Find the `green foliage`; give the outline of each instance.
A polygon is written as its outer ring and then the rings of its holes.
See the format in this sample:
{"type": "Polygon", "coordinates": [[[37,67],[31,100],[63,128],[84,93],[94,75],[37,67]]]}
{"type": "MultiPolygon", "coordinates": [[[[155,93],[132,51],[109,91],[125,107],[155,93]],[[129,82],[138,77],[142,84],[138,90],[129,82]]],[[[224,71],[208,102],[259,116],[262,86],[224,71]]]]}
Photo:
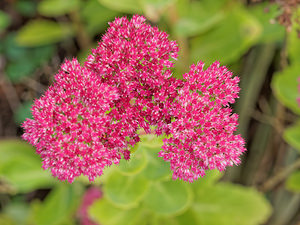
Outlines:
{"type": "Polygon", "coordinates": [[[297,171],[292,173],[289,177],[286,182],[286,186],[288,190],[295,192],[300,193],[300,172],[299,170],[297,171]]]}
{"type": "Polygon", "coordinates": [[[30,108],[31,110],[31,106],[33,103],[33,101],[29,101],[25,102],[20,106],[19,107],[15,114],[14,113],[15,121],[19,124],[20,124],[25,121],[26,118],[32,118],[32,114],[30,108]]]}
{"type": "Polygon", "coordinates": [[[99,31],[103,31],[107,26],[109,21],[113,20],[116,17],[120,15],[118,12],[112,10],[107,8],[101,4],[100,4],[98,0],[90,0],[85,5],[84,3],[83,8],[80,12],[81,16],[83,20],[86,24],[86,28],[89,33],[92,34],[98,34],[99,31]]]}
{"type": "MultiPolygon", "coordinates": [[[[16,34],[12,33],[7,36],[3,42],[3,52],[6,56],[8,60],[7,64],[5,68],[5,73],[10,80],[15,83],[22,81],[23,78],[33,75],[34,71],[51,58],[53,54],[55,49],[53,45],[48,45],[32,48],[27,48],[19,46],[16,42],[16,34]]],[[[20,117],[18,117],[17,120],[19,122],[20,117]]]]}
{"type": "Polygon", "coordinates": [[[58,16],[63,15],[72,11],[74,11],[78,9],[80,5],[80,0],[43,0],[45,1],[41,1],[38,6],[38,11],[41,15],[48,16],[58,16]]]}
{"type": "Polygon", "coordinates": [[[10,19],[9,17],[5,12],[1,11],[0,12],[0,33],[3,29],[4,30],[8,27],[10,23],[10,19]]]}
{"type": "Polygon", "coordinates": [[[235,61],[251,47],[257,40],[261,32],[261,26],[258,21],[247,12],[244,8],[240,7],[235,7],[227,14],[225,18],[221,20],[215,28],[211,30],[204,34],[192,39],[191,42],[191,56],[193,61],[197,61],[202,60],[208,64],[209,64],[219,59],[222,64],[230,63],[235,61]]]}
{"type": "Polygon", "coordinates": [[[39,157],[35,154],[34,148],[30,145],[22,141],[14,139],[9,140],[4,140],[0,141],[0,175],[3,180],[10,185],[14,192],[20,193],[28,192],[34,190],[38,188],[42,188],[51,187],[56,181],[52,178],[48,172],[41,169],[41,161],[39,157]]]}
{"type": "MultiPolygon", "coordinates": [[[[117,169],[113,168],[103,183],[104,198],[98,200],[90,207],[89,212],[90,216],[100,224],[107,225],[136,225],[140,224],[163,225],[173,224],[176,225],[186,224],[229,225],[252,225],[264,223],[272,211],[270,205],[262,195],[252,188],[247,188],[232,184],[218,183],[221,173],[214,171],[210,171],[206,176],[191,184],[180,181],[171,180],[170,176],[157,176],[161,179],[153,179],[147,175],[146,170],[152,170],[157,171],[157,168],[164,168],[164,164],[169,165],[161,159],[153,162],[153,158],[161,148],[162,142],[162,138],[155,138],[152,135],[143,137],[135,154],[143,154],[140,152],[146,152],[147,165],[144,169],[130,173],[124,172],[128,176],[122,175],[122,168],[117,169]]],[[[128,162],[137,165],[134,161],[138,159],[133,158],[128,162]]]]}
{"type": "Polygon", "coordinates": [[[130,13],[142,13],[141,6],[142,6],[141,1],[142,0],[119,0],[115,1],[105,0],[99,0],[101,4],[102,4],[108,8],[121,12],[130,13]]]}
{"type": "Polygon", "coordinates": [[[300,66],[299,64],[294,64],[283,70],[283,71],[276,74],[275,75],[272,81],[272,88],[274,93],[278,99],[279,100],[286,106],[291,109],[294,113],[299,114],[300,114],[300,109],[297,102],[297,99],[299,95],[298,88],[298,81],[300,66]]]}
{"type": "Polygon", "coordinates": [[[219,183],[212,186],[202,187],[195,191],[195,200],[189,210],[188,210],[183,214],[178,217],[179,225],[189,224],[210,225],[228,225],[226,224],[235,225],[247,225],[262,224],[270,214],[271,208],[262,195],[253,189],[231,184],[223,183],[219,183]]]}
{"type": "Polygon", "coordinates": [[[43,203],[37,202],[33,202],[31,206],[30,224],[35,225],[63,225],[67,223],[72,218],[71,216],[77,208],[79,203],[82,190],[81,186],[61,183],[61,184],[56,186],[46,198],[43,203]]]}
{"type": "Polygon", "coordinates": [[[299,151],[300,154],[300,122],[298,121],[297,123],[291,126],[286,129],[285,130],[283,136],[286,142],[293,147],[299,151]]]}
{"type": "Polygon", "coordinates": [[[37,19],[29,22],[19,30],[16,40],[19,45],[28,47],[32,47],[50,44],[58,42],[65,39],[69,37],[73,34],[73,29],[71,25],[66,23],[67,24],[57,23],[53,21],[41,19],[37,19]]]}

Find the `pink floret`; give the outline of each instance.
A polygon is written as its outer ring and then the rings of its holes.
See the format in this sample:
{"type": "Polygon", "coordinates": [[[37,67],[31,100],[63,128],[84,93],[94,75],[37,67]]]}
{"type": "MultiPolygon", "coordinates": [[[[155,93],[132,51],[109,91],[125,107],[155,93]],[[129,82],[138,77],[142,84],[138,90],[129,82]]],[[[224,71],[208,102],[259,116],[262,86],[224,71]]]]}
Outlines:
{"type": "Polygon", "coordinates": [[[205,175],[205,171],[216,169],[222,172],[228,166],[236,165],[240,163],[240,155],[245,151],[244,142],[240,135],[235,135],[234,132],[238,124],[238,114],[233,114],[228,104],[233,103],[238,96],[239,89],[237,77],[232,77],[232,73],[227,70],[226,67],[219,67],[219,63],[214,63],[206,70],[203,69],[204,64],[200,62],[196,66],[192,65],[190,72],[184,75],[185,83],[183,87],[178,91],[179,93],[173,104],[173,112],[174,121],[169,126],[171,135],[164,141],[163,149],[159,154],[164,160],[169,162],[173,171],[173,179],[180,179],[191,182],[205,175]]]}

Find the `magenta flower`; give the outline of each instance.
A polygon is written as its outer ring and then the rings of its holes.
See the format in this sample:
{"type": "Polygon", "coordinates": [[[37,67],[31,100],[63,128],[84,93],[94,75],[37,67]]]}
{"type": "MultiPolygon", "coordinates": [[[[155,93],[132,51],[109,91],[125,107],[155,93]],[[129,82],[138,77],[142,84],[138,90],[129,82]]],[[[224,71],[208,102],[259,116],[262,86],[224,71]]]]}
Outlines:
{"type": "Polygon", "coordinates": [[[103,82],[118,88],[118,92],[120,97],[115,106],[120,114],[126,115],[126,121],[132,126],[134,134],[140,128],[144,128],[146,132],[150,132],[150,125],[157,125],[160,135],[163,129],[164,121],[170,121],[168,110],[169,106],[173,100],[176,93],[175,89],[181,82],[172,78],[170,69],[174,63],[170,60],[177,58],[178,47],[175,41],[168,41],[168,36],[165,32],[159,31],[157,27],[152,27],[144,22],[147,20],[141,16],[134,16],[130,21],[126,17],[118,18],[112,22],[106,33],[102,38],[97,48],[93,50],[86,63],[86,67],[91,69],[100,76],[103,82]]]}
{"type": "Polygon", "coordinates": [[[103,173],[104,168],[113,164],[118,164],[122,157],[127,161],[130,157],[130,148],[140,141],[138,130],[142,128],[147,133],[151,132],[150,127],[155,126],[156,135],[168,135],[159,156],[170,163],[174,179],[178,178],[190,182],[204,175],[206,170],[215,169],[222,171],[225,167],[240,163],[240,155],[245,151],[243,139],[234,133],[238,124],[237,120],[238,116],[233,114],[229,104],[234,103],[239,91],[238,82],[238,77],[233,77],[226,67],[220,67],[218,63],[212,64],[207,70],[203,69],[204,64],[200,63],[191,67],[191,71],[184,75],[184,81],[171,77],[172,59],[177,59],[178,45],[173,41],[169,41],[167,34],[145,23],[145,18],[140,16],[135,16],[129,21],[126,17],[118,18],[112,23],[96,49],[94,49],[82,68],[75,59],[64,63],[55,78],[55,82],[41,98],[36,100],[32,108],[33,120],[27,119],[23,125],[25,131],[23,138],[35,146],[43,161],[43,168],[51,170],[52,174],[62,180],[73,181],[76,176],[85,175],[92,181],[103,173]]]}
{"type": "Polygon", "coordinates": [[[174,121],[169,124],[171,134],[164,142],[163,149],[159,154],[165,161],[169,161],[173,172],[173,179],[177,178],[191,182],[205,175],[205,171],[216,169],[223,171],[225,167],[240,163],[239,156],[245,151],[244,144],[244,140],[238,135],[233,134],[238,124],[237,120],[238,118],[237,114],[232,114],[232,110],[227,103],[233,103],[238,96],[239,89],[238,85],[239,79],[236,77],[232,78],[232,73],[228,71],[226,67],[219,67],[219,63],[213,63],[207,70],[203,70],[204,64],[200,62],[196,66],[192,65],[190,72],[184,75],[185,82],[183,87],[179,89],[179,93],[173,104],[173,112],[174,121]]]}
{"type": "Polygon", "coordinates": [[[89,217],[88,212],[89,207],[97,200],[101,198],[102,198],[102,193],[99,188],[95,187],[90,187],[90,188],[86,190],[82,199],[81,204],[78,211],[78,215],[81,223],[79,224],[84,225],[99,225],[89,217]]]}
{"type": "Polygon", "coordinates": [[[55,82],[40,99],[36,100],[32,108],[33,120],[27,119],[23,125],[25,131],[23,138],[36,147],[38,154],[42,157],[44,169],[50,168],[53,175],[57,177],[61,180],[67,180],[71,182],[78,176],[82,174],[89,177],[89,181],[93,181],[96,176],[101,176],[104,166],[109,166],[113,163],[118,164],[122,154],[128,160],[128,144],[122,130],[126,131],[126,127],[111,116],[113,111],[113,101],[120,98],[115,88],[101,82],[100,77],[80,65],[74,58],[72,61],[66,61],[61,67],[61,69],[55,77],[55,82]]]}

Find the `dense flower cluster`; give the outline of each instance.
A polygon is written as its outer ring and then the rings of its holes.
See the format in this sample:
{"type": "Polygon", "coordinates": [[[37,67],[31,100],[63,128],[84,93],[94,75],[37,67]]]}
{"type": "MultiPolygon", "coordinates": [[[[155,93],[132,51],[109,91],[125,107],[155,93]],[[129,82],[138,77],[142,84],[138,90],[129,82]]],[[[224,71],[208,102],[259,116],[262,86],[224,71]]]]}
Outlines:
{"type": "Polygon", "coordinates": [[[183,87],[179,89],[178,95],[173,104],[173,108],[172,113],[175,120],[169,124],[171,134],[169,138],[164,140],[163,150],[158,154],[166,161],[170,161],[172,171],[174,171],[173,178],[177,178],[192,182],[201,176],[205,176],[205,170],[213,169],[224,170],[226,166],[230,166],[240,163],[239,157],[244,150],[244,140],[238,135],[233,134],[237,125],[237,115],[232,113],[231,108],[227,107],[229,103],[233,103],[239,91],[238,84],[239,80],[238,77],[232,78],[232,73],[227,70],[226,67],[219,67],[219,63],[212,64],[207,70],[203,70],[204,64],[200,62],[196,66],[192,65],[190,72],[184,75],[185,82],[183,87]]]}
{"type": "Polygon", "coordinates": [[[177,59],[178,45],[173,41],[169,41],[167,34],[145,23],[145,18],[140,16],[134,16],[130,21],[126,17],[118,18],[112,23],[96,49],[93,49],[84,66],[80,66],[77,60],[67,61],[61,66],[61,70],[55,77],[55,82],[43,96],[35,102],[32,108],[33,119],[27,119],[23,125],[25,131],[23,138],[36,147],[43,160],[43,168],[51,170],[52,174],[60,179],[72,182],[74,178],[82,174],[89,177],[90,182],[102,174],[104,167],[119,163],[123,156],[127,161],[130,157],[130,147],[139,142],[138,129],[144,129],[147,134],[151,132],[150,126],[154,126],[157,135],[164,134],[168,136],[164,141],[163,149],[159,154],[165,161],[169,160],[174,179],[179,178],[190,182],[205,174],[205,170],[213,169],[224,170],[226,166],[240,163],[239,156],[245,151],[243,139],[238,135],[234,135],[237,124],[237,115],[232,113],[229,103],[233,103],[238,96],[238,77],[233,77],[231,72],[215,63],[204,71],[202,62],[192,66],[191,71],[184,75],[183,81],[170,76],[173,65],[172,59],[177,59]]]}

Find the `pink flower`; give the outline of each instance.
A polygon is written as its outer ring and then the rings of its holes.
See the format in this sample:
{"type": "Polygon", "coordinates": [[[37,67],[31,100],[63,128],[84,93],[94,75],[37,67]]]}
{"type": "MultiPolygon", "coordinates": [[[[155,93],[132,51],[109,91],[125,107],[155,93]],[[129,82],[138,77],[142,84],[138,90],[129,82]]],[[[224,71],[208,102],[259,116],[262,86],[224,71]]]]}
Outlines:
{"type": "Polygon", "coordinates": [[[36,151],[41,157],[43,161],[43,168],[51,170],[52,174],[62,180],[67,180],[71,182],[78,176],[82,174],[89,177],[90,182],[101,175],[104,167],[109,166],[113,163],[118,164],[122,154],[127,159],[129,158],[128,143],[126,132],[127,124],[123,124],[114,118],[119,115],[114,115],[114,101],[119,98],[116,88],[110,86],[102,83],[100,77],[80,65],[74,58],[72,61],[66,61],[61,67],[61,69],[55,77],[55,82],[40,99],[36,99],[32,108],[33,120],[27,119],[23,125],[25,131],[23,138],[36,147],[36,151]]]}
{"type": "Polygon", "coordinates": [[[88,209],[96,200],[101,198],[102,197],[102,193],[99,188],[93,187],[89,187],[91,188],[87,189],[82,199],[82,201],[78,211],[79,217],[80,220],[82,225],[97,225],[99,224],[95,222],[89,217],[88,213],[88,209]]]}
{"type": "Polygon", "coordinates": [[[206,70],[203,69],[204,64],[200,62],[196,66],[192,65],[190,72],[184,75],[185,82],[183,87],[179,89],[179,93],[172,106],[172,111],[174,120],[169,125],[171,135],[164,141],[163,149],[159,154],[165,161],[169,161],[173,172],[173,179],[177,178],[191,182],[205,175],[205,171],[216,169],[222,171],[228,166],[241,163],[239,157],[246,149],[244,147],[244,140],[238,135],[233,135],[238,124],[237,120],[238,118],[237,114],[232,114],[232,111],[228,104],[233,103],[238,96],[239,89],[238,85],[239,79],[236,77],[232,78],[232,73],[228,71],[226,67],[220,67],[218,62],[214,63],[206,70]]]}
{"type": "Polygon", "coordinates": [[[124,116],[127,123],[131,125],[134,133],[140,128],[144,128],[146,132],[150,132],[150,125],[159,125],[159,133],[161,135],[163,122],[171,119],[168,113],[168,107],[174,99],[175,87],[181,83],[170,77],[172,76],[170,69],[174,63],[170,60],[177,58],[178,47],[175,41],[168,41],[168,36],[165,32],[159,31],[157,27],[152,27],[144,22],[147,20],[144,17],[135,15],[130,21],[125,17],[115,19],[110,25],[106,33],[102,38],[97,48],[93,50],[85,65],[99,75],[104,83],[117,87],[120,98],[116,103],[116,108],[120,114],[124,116]],[[170,87],[170,91],[165,89],[170,87]]]}

